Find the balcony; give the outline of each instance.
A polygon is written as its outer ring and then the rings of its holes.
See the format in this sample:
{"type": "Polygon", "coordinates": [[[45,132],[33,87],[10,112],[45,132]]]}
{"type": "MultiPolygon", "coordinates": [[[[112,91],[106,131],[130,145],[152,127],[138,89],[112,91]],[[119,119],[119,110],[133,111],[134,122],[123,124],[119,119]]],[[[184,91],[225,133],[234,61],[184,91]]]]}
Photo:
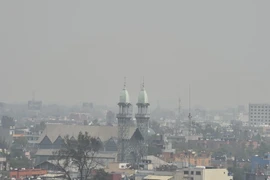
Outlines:
{"type": "Polygon", "coordinates": [[[150,118],[150,114],[136,114],[135,117],[138,118],[150,118]]]}
{"type": "Polygon", "coordinates": [[[132,114],[117,114],[117,118],[121,118],[119,119],[124,118],[132,118],[132,114]]]}

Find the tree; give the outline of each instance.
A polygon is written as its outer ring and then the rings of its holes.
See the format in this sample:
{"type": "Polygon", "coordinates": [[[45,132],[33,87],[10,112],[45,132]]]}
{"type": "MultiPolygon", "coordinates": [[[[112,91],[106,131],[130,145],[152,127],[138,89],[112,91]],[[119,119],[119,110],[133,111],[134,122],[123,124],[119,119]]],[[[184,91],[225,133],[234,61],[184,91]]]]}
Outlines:
{"type": "Polygon", "coordinates": [[[113,112],[112,111],[108,111],[106,115],[106,119],[107,123],[113,123],[115,119],[115,116],[113,112]]]}
{"type": "Polygon", "coordinates": [[[91,177],[91,173],[94,168],[99,164],[96,159],[95,157],[101,148],[101,142],[96,138],[92,137],[86,132],[83,134],[81,131],[76,139],[68,137],[67,135],[64,139],[63,147],[58,151],[54,153],[56,157],[57,164],[62,170],[65,174],[66,179],[71,179],[69,169],[72,168],[76,168],[78,171],[80,180],[85,180],[91,177]]]}
{"type": "Polygon", "coordinates": [[[20,137],[15,139],[14,138],[14,143],[13,143],[15,146],[25,148],[28,142],[27,138],[25,137],[20,137]]]}
{"type": "Polygon", "coordinates": [[[262,142],[261,143],[258,149],[257,150],[257,154],[260,156],[264,156],[265,153],[270,152],[270,145],[268,143],[262,142]]]}
{"type": "Polygon", "coordinates": [[[229,169],[228,167],[228,171],[233,173],[233,180],[240,180],[244,179],[244,176],[245,172],[243,168],[239,168],[235,167],[237,168],[230,167],[229,169]]]}
{"type": "Polygon", "coordinates": [[[37,132],[44,131],[46,127],[46,123],[43,121],[39,122],[41,123],[35,125],[35,126],[32,130],[32,131],[37,132]]]}
{"type": "Polygon", "coordinates": [[[10,147],[10,143],[9,145],[4,137],[0,137],[0,146],[3,153],[4,149],[8,149],[10,147]]]}
{"type": "Polygon", "coordinates": [[[83,123],[85,127],[86,126],[89,125],[88,121],[86,120],[85,119],[83,123]]]}
{"type": "Polygon", "coordinates": [[[41,121],[39,125],[40,129],[41,130],[43,130],[41,131],[45,130],[46,126],[46,124],[43,120],[42,123],[41,121]]]}
{"type": "Polygon", "coordinates": [[[15,168],[29,168],[31,167],[31,163],[29,159],[24,156],[20,156],[22,157],[11,158],[11,157],[7,159],[9,159],[10,167],[15,168]]]}
{"type": "Polygon", "coordinates": [[[258,135],[252,137],[253,140],[258,142],[262,142],[260,141],[262,140],[260,134],[256,134],[258,135]]]}
{"type": "Polygon", "coordinates": [[[11,118],[13,117],[3,116],[1,120],[2,127],[6,129],[8,129],[12,126],[15,126],[15,122],[13,118],[11,118]]]}

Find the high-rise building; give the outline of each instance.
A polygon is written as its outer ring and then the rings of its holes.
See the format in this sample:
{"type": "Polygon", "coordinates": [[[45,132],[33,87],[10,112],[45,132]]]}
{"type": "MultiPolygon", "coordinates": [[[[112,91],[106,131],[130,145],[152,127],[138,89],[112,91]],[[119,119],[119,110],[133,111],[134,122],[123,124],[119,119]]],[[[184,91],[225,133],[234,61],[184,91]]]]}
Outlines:
{"type": "Polygon", "coordinates": [[[265,126],[265,125],[269,126],[270,124],[270,104],[249,104],[249,124],[252,126],[265,126]]]}

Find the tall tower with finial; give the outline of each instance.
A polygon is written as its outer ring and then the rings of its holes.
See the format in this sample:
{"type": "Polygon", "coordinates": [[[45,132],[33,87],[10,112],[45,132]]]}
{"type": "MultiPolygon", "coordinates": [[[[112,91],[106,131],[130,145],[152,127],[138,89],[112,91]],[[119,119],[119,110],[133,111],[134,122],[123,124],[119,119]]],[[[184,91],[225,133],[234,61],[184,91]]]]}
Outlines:
{"type": "Polygon", "coordinates": [[[140,93],[139,93],[137,105],[138,109],[136,116],[135,114],[137,125],[137,127],[143,136],[144,140],[143,146],[142,149],[143,153],[142,151],[143,156],[146,156],[147,154],[148,148],[147,144],[148,136],[149,122],[150,116],[148,110],[149,105],[148,96],[145,89],[144,84],[144,79],[141,86],[141,88],[140,93]]]}
{"type": "Polygon", "coordinates": [[[119,102],[118,104],[119,108],[119,113],[117,114],[118,124],[118,162],[125,162],[126,160],[126,155],[125,151],[128,145],[129,141],[129,129],[132,123],[132,116],[131,109],[132,107],[130,101],[129,94],[126,88],[126,77],[124,80],[124,87],[122,91],[121,92],[119,102]]]}
{"type": "Polygon", "coordinates": [[[189,149],[190,147],[190,138],[191,134],[192,122],[191,107],[191,96],[190,85],[189,87],[189,108],[188,123],[188,140],[187,138],[188,142],[188,166],[190,169],[190,158],[191,150],[189,149]]]}

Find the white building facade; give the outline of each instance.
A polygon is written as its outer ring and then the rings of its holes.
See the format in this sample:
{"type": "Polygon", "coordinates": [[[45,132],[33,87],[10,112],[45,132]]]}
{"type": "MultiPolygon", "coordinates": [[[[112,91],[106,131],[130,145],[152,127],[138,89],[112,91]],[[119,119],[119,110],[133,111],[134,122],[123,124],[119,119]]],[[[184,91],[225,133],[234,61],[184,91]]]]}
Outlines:
{"type": "Polygon", "coordinates": [[[249,124],[252,126],[270,126],[270,104],[249,104],[249,124]]]}

